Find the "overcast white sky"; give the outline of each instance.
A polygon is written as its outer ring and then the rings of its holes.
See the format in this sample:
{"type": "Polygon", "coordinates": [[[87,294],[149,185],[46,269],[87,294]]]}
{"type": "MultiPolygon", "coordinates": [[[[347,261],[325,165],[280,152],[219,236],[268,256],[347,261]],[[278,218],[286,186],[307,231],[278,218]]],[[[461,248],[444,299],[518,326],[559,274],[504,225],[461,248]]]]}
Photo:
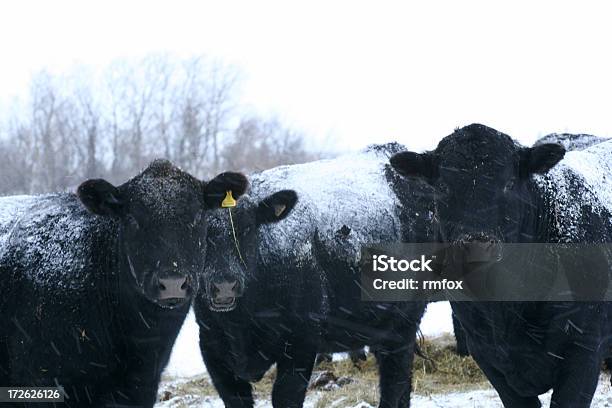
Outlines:
{"type": "Polygon", "coordinates": [[[554,131],[586,132],[612,137],[612,8],[603,1],[423,1],[415,2],[265,1],[79,1],[3,1],[0,6],[0,99],[6,109],[12,95],[25,92],[32,73],[44,67],[61,72],[76,63],[101,66],[118,57],[137,56],[159,51],[185,55],[205,53],[238,66],[243,73],[242,100],[265,113],[273,112],[322,142],[328,135],[339,149],[355,149],[374,142],[398,140],[418,150],[434,147],[438,140],[457,127],[478,121],[503,131],[527,144],[537,137],[554,131]]]}

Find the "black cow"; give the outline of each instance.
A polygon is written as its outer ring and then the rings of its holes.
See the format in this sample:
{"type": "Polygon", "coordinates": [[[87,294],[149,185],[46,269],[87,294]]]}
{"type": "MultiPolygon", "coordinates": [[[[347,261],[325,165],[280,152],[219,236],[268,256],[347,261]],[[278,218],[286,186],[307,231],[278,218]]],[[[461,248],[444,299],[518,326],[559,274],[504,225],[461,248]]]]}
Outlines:
{"type": "MultiPolygon", "coordinates": [[[[533,146],[549,143],[555,143],[563,145],[566,151],[579,150],[583,150],[591,146],[605,141],[610,139],[586,134],[575,134],[563,133],[561,134],[553,133],[542,137],[535,142],[533,146]]],[[[453,312],[452,319],[457,346],[457,354],[461,356],[469,356],[469,351],[465,339],[465,335],[460,323],[453,312]]],[[[606,366],[612,369],[612,359],[606,359],[606,366]]]]}
{"type": "MultiPolygon", "coordinates": [[[[582,151],[569,152],[562,165],[552,168],[564,158],[565,150],[560,144],[540,144],[531,148],[521,147],[508,136],[482,125],[474,124],[458,130],[442,140],[434,151],[425,153],[401,152],[390,159],[393,166],[401,174],[426,180],[436,190],[434,222],[438,241],[456,244],[468,251],[474,248],[496,250],[500,243],[548,243],[563,242],[612,243],[612,221],[609,196],[612,186],[612,142],[600,143],[582,151]]],[[[498,392],[506,407],[540,407],[539,395],[553,388],[551,405],[555,407],[588,407],[596,387],[602,359],[606,352],[611,333],[612,309],[609,303],[562,302],[451,302],[454,312],[465,329],[470,352],[498,392]]],[[[611,253],[602,253],[605,270],[609,270],[611,253]]],[[[531,264],[525,263],[525,271],[530,270],[531,264]]],[[[585,282],[574,282],[577,289],[585,282]]]]}
{"type": "Polygon", "coordinates": [[[236,197],[244,192],[248,181],[239,173],[225,173],[205,184],[164,160],[154,162],[138,176],[117,187],[103,180],[89,180],[80,185],[77,192],[26,197],[8,197],[0,199],[0,341],[0,386],[63,386],[67,407],[150,407],[154,404],[161,372],[168,360],[172,346],[190,306],[190,300],[198,289],[197,273],[202,269],[205,257],[206,221],[204,214],[208,209],[219,207],[226,190],[231,189],[236,197]]]}
{"type": "Polygon", "coordinates": [[[251,191],[230,214],[227,210],[211,214],[208,255],[200,293],[195,300],[195,310],[200,329],[200,348],[213,383],[227,407],[253,407],[250,382],[257,381],[276,362],[277,373],[272,393],[273,407],[301,407],[317,352],[339,352],[370,346],[378,361],[380,374],[380,407],[409,407],[412,363],[417,328],[424,310],[422,302],[389,303],[361,301],[359,259],[362,244],[404,241],[414,242],[427,233],[428,220],[426,210],[422,209],[418,190],[393,172],[388,163],[388,157],[402,148],[396,144],[371,147],[363,152],[334,159],[276,168],[253,176],[251,191]]]}

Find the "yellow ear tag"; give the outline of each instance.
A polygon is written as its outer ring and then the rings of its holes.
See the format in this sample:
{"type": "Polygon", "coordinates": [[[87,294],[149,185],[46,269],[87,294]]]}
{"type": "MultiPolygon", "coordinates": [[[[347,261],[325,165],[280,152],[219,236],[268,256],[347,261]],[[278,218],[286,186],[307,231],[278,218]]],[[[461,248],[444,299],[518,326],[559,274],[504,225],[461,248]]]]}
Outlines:
{"type": "Polygon", "coordinates": [[[224,199],[221,204],[222,209],[223,208],[227,208],[236,207],[236,200],[233,198],[231,190],[228,190],[224,199]]]}

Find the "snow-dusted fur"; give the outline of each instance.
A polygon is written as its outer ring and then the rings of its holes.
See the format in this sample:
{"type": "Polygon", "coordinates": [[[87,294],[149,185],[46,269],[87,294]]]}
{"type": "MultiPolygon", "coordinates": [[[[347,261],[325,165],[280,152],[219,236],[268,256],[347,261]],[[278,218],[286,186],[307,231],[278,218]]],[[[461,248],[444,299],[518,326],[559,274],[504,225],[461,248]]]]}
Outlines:
{"type": "MultiPolygon", "coordinates": [[[[391,162],[403,174],[421,177],[443,193],[437,203],[435,220],[439,239],[447,243],[465,237],[484,237],[488,240],[515,243],[612,243],[612,140],[594,143],[584,149],[566,152],[558,146],[538,143],[532,148],[524,148],[502,133],[482,125],[474,124],[458,130],[441,141],[436,150],[422,154],[406,152],[393,157],[391,162]]],[[[551,407],[589,407],[597,382],[603,357],[608,353],[612,331],[612,307],[609,302],[451,302],[453,310],[466,331],[470,352],[499,394],[506,407],[540,407],[538,396],[553,388],[551,407]]],[[[610,269],[612,257],[608,246],[601,245],[601,252],[584,266],[584,279],[610,269]]],[[[578,294],[583,287],[593,287],[592,282],[570,281],[570,285],[578,294]]],[[[578,261],[580,257],[567,257],[563,251],[558,254],[562,265],[578,261]]],[[[524,271],[537,271],[525,260],[524,271]]]]}
{"type": "Polygon", "coordinates": [[[274,407],[301,407],[316,353],[346,351],[368,345],[374,350],[379,361],[381,380],[381,407],[408,407],[410,397],[411,368],[417,327],[425,306],[419,302],[387,303],[361,301],[359,264],[362,244],[426,240],[430,222],[428,208],[418,186],[398,177],[388,166],[388,157],[403,148],[396,144],[369,147],[363,152],[305,164],[278,167],[255,175],[251,178],[251,191],[232,212],[238,241],[246,266],[239,260],[232,235],[228,212],[211,213],[208,255],[202,286],[209,289],[215,279],[238,280],[244,287],[244,294],[237,299],[237,309],[227,312],[215,312],[210,309],[210,293],[201,292],[194,304],[200,331],[200,345],[209,373],[226,406],[252,406],[251,381],[257,381],[271,365],[276,363],[278,371],[272,397],[274,407]],[[263,211],[262,202],[281,204],[282,197],[274,194],[285,189],[297,192],[297,202],[287,217],[277,222],[257,223],[257,211],[263,211]]]}
{"type": "Polygon", "coordinates": [[[609,227],[612,223],[609,216],[612,212],[612,139],[591,146],[583,150],[567,152],[563,160],[546,175],[537,178],[537,182],[551,198],[554,204],[558,223],[558,228],[567,242],[610,242],[609,227]],[[588,216],[592,212],[597,215],[600,220],[599,224],[602,229],[593,232],[594,225],[590,223],[585,224],[583,217],[588,216]],[[591,239],[587,235],[594,235],[591,239]]]}
{"type": "Polygon", "coordinates": [[[153,406],[161,372],[168,360],[173,342],[189,309],[189,296],[176,303],[168,303],[155,297],[155,288],[146,288],[151,275],[171,273],[185,277],[189,291],[195,291],[196,273],[202,269],[205,256],[205,221],[202,215],[209,207],[207,199],[217,201],[218,185],[209,193],[207,185],[165,161],[155,161],[143,173],[117,188],[102,180],[90,180],[79,187],[79,194],[65,193],[31,197],[0,197],[0,386],[63,386],[66,393],[65,407],[111,406],[153,406]]]}
{"type": "Polygon", "coordinates": [[[553,133],[542,137],[535,142],[534,145],[535,146],[547,143],[556,143],[561,144],[567,151],[582,150],[594,145],[610,139],[602,137],[586,134],[553,133]]]}

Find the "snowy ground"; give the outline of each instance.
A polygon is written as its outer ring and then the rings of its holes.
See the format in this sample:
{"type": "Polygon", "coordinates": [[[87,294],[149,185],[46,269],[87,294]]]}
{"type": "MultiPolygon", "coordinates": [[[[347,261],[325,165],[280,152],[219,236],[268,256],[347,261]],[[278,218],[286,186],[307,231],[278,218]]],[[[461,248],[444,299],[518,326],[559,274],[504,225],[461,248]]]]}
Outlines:
{"type": "MultiPolygon", "coordinates": [[[[424,396],[413,394],[411,407],[420,408],[504,408],[494,389],[476,390],[472,391],[424,396]]],[[[156,408],[174,408],[183,407],[186,403],[190,406],[201,408],[224,408],[222,401],[218,398],[208,396],[204,397],[194,395],[190,398],[174,399],[156,404],[156,408]]],[[[595,408],[612,408],[612,390],[610,386],[610,378],[603,374],[591,406],[595,408]]],[[[304,408],[313,408],[317,402],[318,394],[309,393],[304,408]]],[[[551,392],[540,397],[543,407],[549,407],[551,392]]],[[[272,408],[270,401],[257,401],[256,408],[272,408]]],[[[369,404],[363,402],[349,408],[376,408],[369,404]]],[[[333,403],[330,407],[345,407],[341,398],[333,403]]]]}
{"type": "MultiPolygon", "coordinates": [[[[198,328],[192,311],[188,316],[174,347],[170,362],[165,372],[165,377],[173,379],[162,384],[160,389],[170,388],[174,385],[205,373],[206,369],[202,361],[198,345],[198,328]]],[[[430,395],[426,396],[415,394],[412,399],[414,408],[499,408],[503,407],[495,391],[490,389],[462,392],[430,395]]],[[[445,302],[429,304],[421,328],[425,336],[434,337],[444,333],[453,333],[450,305],[445,302]]],[[[208,396],[194,395],[180,398],[172,398],[168,401],[157,403],[156,408],[181,408],[187,406],[202,408],[220,408],[224,406],[219,398],[208,396]]],[[[612,390],[610,386],[610,379],[608,375],[602,375],[592,406],[599,408],[612,408],[612,390]]],[[[318,397],[318,393],[309,393],[305,404],[306,408],[313,408],[316,404],[318,397]]],[[[271,407],[270,401],[258,401],[255,408],[266,408],[271,407]]],[[[540,397],[544,407],[548,406],[550,402],[550,393],[540,397]]],[[[373,408],[368,403],[362,403],[350,408],[373,408]]],[[[346,406],[341,399],[330,406],[339,408],[346,406]]]]}
{"type": "MultiPolygon", "coordinates": [[[[479,390],[467,392],[432,395],[427,397],[415,395],[412,399],[412,405],[416,408],[503,408],[503,406],[495,391],[491,390],[479,390]]],[[[594,408],[601,408],[612,407],[612,391],[610,385],[610,381],[608,375],[602,375],[596,394],[591,405],[594,408]]],[[[549,407],[551,392],[540,397],[543,407],[549,407]]],[[[368,405],[361,405],[364,407],[371,407],[368,405]]]]}

